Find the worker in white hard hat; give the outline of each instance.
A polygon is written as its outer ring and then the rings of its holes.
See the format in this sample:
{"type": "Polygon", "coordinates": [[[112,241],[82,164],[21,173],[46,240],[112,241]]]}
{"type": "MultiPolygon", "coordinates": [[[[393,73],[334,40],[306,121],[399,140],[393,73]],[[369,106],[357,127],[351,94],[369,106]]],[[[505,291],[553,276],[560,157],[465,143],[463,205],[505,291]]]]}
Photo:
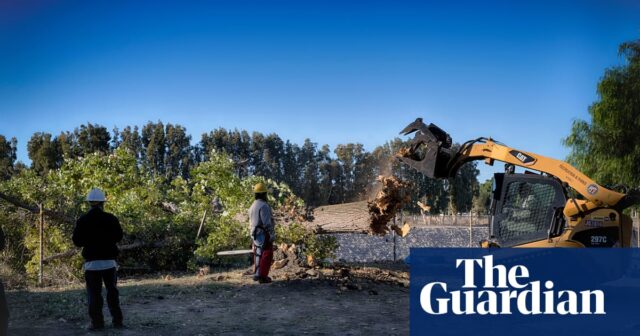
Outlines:
{"type": "Polygon", "coordinates": [[[259,183],[254,186],[254,192],[255,200],[249,210],[250,228],[250,232],[253,243],[254,255],[254,272],[253,279],[262,283],[268,283],[272,281],[268,276],[273,258],[273,246],[275,239],[275,228],[272,217],[272,211],[267,202],[267,189],[264,183],[259,183]]]}
{"type": "Polygon", "coordinates": [[[73,234],[73,241],[75,245],[82,248],[82,255],[85,260],[84,266],[86,287],[88,295],[88,307],[91,323],[87,329],[92,330],[100,330],[104,328],[104,318],[102,312],[103,303],[102,292],[102,284],[104,283],[106,290],[106,297],[109,310],[111,314],[113,326],[117,328],[123,328],[123,316],[119,302],[119,295],[117,287],[117,265],[116,261],[119,251],[116,244],[123,238],[123,232],[117,217],[104,211],[105,195],[103,191],[94,187],[87,196],[86,200],[91,206],[90,210],[78,219],[73,234]]]}

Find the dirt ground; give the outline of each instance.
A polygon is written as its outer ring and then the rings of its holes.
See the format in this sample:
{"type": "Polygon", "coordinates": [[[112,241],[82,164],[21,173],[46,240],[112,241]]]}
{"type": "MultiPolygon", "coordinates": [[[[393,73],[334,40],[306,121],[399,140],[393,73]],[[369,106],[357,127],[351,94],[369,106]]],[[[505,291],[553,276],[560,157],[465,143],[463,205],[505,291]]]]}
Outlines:
{"type": "MultiPolygon", "coordinates": [[[[295,274],[274,274],[274,282],[270,284],[257,284],[239,270],[209,274],[202,276],[174,276],[159,275],[150,279],[124,279],[120,281],[120,295],[127,328],[123,330],[108,328],[101,332],[87,332],[86,301],[84,289],[80,286],[60,289],[35,289],[7,292],[11,312],[10,335],[247,335],[407,335],[409,331],[409,312],[408,275],[407,271],[370,267],[315,269],[299,271],[295,274]]],[[[105,307],[105,320],[109,322],[109,316],[105,307]]]]}

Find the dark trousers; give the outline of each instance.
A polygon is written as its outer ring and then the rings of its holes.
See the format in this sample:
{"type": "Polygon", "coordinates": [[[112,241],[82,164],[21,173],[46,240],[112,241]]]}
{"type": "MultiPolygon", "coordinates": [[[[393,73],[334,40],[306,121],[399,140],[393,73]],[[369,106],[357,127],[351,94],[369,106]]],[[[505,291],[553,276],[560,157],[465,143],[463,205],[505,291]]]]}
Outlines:
{"type": "Polygon", "coordinates": [[[102,283],[104,282],[108,307],[114,324],[122,324],[123,317],[119,302],[119,293],[117,287],[117,280],[116,267],[104,270],[96,271],[85,271],[85,278],[88,297],[89,314],[94,326],[104,326],[104,320],[102,310],[103,305],[102,288],[102,283]]]}
{"type": "Polygon", "coordinates": [[[3,283],[0,280],[0,336],[4,336],[8,335],[7,331],[8,327],[8,323],[9,315],[8,306],[6,300],[3,283]]]}

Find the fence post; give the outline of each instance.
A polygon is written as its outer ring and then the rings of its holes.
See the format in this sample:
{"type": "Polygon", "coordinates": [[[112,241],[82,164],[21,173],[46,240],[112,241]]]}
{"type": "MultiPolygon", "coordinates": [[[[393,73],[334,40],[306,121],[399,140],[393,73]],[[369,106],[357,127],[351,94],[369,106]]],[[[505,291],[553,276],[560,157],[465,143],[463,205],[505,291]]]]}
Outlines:
{"type": "Polygon", "coordinates": [[[197,232],[196,238],[196,242],[197,244],[197,239],[199,238],[201,231],[205,222],[208,210],[209,209],[205,209],[200,225],[197,232]]]}
{"type": "Polygon", "coordinates": [[[468,217],[469,223],[469,247],[472,247],[472,221],[473,217],[471,212],[470,212],[468,217]]]}
{"type": "MultiPolygon", "coordinates": [[[[396,259],[396,235],[395,230],[391,230],[393,238],[393,260],[395,263],[396,259]]],[[[396,226],[397,225],[396,220],[396,216],[394,216],[393,221],[394,226],[396,226]]]]}
{"type": "Polygon", "coordinates": [[[637,248],[640,248],[640,211],[639,213],[636,209],[635,213],[637,228],[636,234],[637,242],[637,248]]]}
{"type": "Polygon", "coordinates": [[[43,252],[44,244],[44,218],[43,205],[39,203],[39,261],[38,285],[43,286],[43,268],[44,250],[43,252]]]}

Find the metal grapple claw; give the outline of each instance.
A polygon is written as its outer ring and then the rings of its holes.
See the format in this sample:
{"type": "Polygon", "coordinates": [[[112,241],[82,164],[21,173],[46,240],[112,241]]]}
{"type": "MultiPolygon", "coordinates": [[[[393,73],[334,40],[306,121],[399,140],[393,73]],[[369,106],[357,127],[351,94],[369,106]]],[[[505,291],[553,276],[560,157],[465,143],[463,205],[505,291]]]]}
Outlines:
{"type": "Polygon", "coordinates": [[[425,125],[422,118],[417,118],[415,121],[405,127],[399,134],[406,135],[416,132],[415,136],[410,142],[408,147],[401,150],[397,155],[399,160],[427,176],[431,178],[445,178],[450,176],[449,167],[450,159],[452,154],[451,149],[452,141],[450,136],[444,131],[434,124],[425,125]]]}

